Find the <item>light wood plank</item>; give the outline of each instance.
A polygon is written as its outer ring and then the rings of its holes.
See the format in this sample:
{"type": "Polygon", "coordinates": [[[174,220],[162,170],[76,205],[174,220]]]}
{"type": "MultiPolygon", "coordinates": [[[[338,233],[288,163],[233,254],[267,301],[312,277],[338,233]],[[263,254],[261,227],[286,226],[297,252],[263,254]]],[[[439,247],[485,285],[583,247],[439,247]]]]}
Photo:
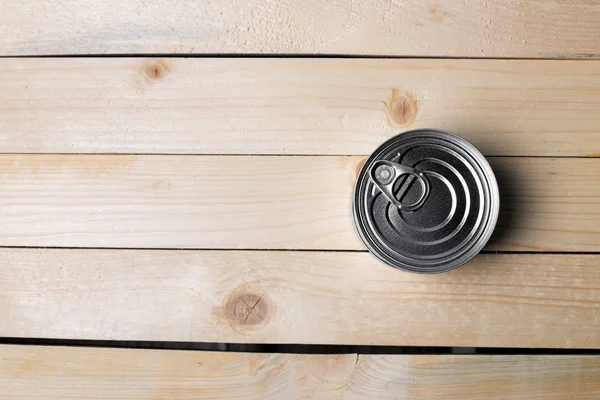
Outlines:
{"type": "Polygon", "coordinates": [[[5,398],[34,399],[103,399],[107,397],[125,399],[260,399],[383,399],[480,400],[499,399],[506,400],[597,399],[600,394],[600,356],[494,356],[360,355],[354,354],[324,355],[267,354],[86,348],[15,346],[0,346],[0,382],[5,398]]]}
{"type": "Polygon", "coordinates": [[[483,254],[453,272],[433,276],[408,273],[386,266],[367,253],[322,252],[190,251],[141,250],[1,249],[0,258],[3,272],[0,278],[0,336],[87,339],[223,342],[443,346],[575,348],[600,348],[600,255],[535,255],[483,254]]]}
{"type": "MultiPolygon", "coordinates": [[[[168,248],[313,249],[358,250],[365,249],[355,232],[351,212],[352,191],[361,157],[191,156],[55,155],[0,155],[0,246],[168,248]]],[[[600,251],[600,159],[491,158],[491,162],[500,183],[501,211],[497,229],[487,250],[582,251],[600,251]]]]}
{"type": "Polygon", "coordinates": [[[595,1],[583,0],[514,1],[510,0],[441,1],[429,0],[412,0],[381,2],[336,0],[327,2],[308,0],[303,2],[263,0],[221,2],[217,0],[176,2],[165,0],[156,0],[150,4],[140,0],[128,0],[117,3],[108,0],[86,1],[30,1],[22,3],[1,0],[3,20],[0,26],[0,55],[173,53],[297,53],[480,57],[552,57],[599,58],[600,10],[595,1]]]}
{"type": "Polygon", "coordinates": [[[407,129],[436,127],[462,134],[486,155],[545,155],[600,156],[600,86],[599,61],[412,60],[316,59],[84,59],[0,59],[0,152],[107,153],[260,154],[320,154],[367,155],[388,138],[407,129]]]}

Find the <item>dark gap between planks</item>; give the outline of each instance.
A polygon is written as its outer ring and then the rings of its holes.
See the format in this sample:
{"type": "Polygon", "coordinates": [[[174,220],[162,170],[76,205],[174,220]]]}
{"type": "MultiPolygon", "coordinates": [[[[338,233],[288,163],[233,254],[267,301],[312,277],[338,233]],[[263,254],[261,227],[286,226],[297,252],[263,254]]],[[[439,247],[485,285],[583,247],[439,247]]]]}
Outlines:
{"type": "Polygon", "coordinates": [[[304,59],[314,59],[318,58],[327,59],[439,59],[462,60],[498,60],[502,61],[511,60],[517,61],[524,60],[547,61],[561,61],[565,60],[580,61],[593,61],[600,60],[600,53],[567,53],[563,56],[547,57],[489,57],[442,56],[412,55],[344,54],[311,53],[113,53],[109,54],[45,54],[15,55],[6,55],[0,56],[0,59],[7,58],[114,58],[153,58],[157,57],[164,58],[281,58],[304,59]]]}
{"type": "Polygon", "coordinates": [[[382,346],[360,345],[326,345],[304,344],[255,344],[233,343],[195,342],[149,341],[92,340],[29,338],[23,338],[9,337],[0,339],[0,345],[19,345],[108,348],[173,350],[217,351],[234,352],[269,353],[316,354],[379,354],[402,355],[425,354],[425,355],[452,354],[510,355],[600,355],[600,349],[567,349],[545,348],[508,348],[486,347],[443,347],[421,346],[382,346]]]}

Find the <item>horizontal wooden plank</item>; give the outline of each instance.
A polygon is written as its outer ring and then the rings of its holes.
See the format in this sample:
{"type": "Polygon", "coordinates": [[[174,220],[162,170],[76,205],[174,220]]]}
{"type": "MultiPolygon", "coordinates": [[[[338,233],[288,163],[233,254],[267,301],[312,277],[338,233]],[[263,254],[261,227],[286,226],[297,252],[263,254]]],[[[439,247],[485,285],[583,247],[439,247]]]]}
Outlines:
{"type": "MultiPolygon", "coordinates": [[[[0,155],[0,246],[117,247],[123,248],[314,249],[356,250],[365,249],[355,232],[351,211],[352,193],[360,157],[193,156],[95,155],[0,155]]],[[[501,208],[499,222],[487,250],[582,251],[600,251],[600,159],[492,158],[492,165],[500,182],[501,208]]]]}
{"type": "Polygon", "coordinates": [[[556,57],[597,58],[599,51],[600,10],[593,0],[556,0],[528,2],[500,0],[452,1],[418,0],[384,2],[335,0],[324,3],[314,0],[299,3],[291,0],[279,1],[232,1],[225,3],[215,0],[199,2],[177,2],[157,0],[150,5],[140,0],[128,0],[117,3],[101,0],[95,2],[58,0],[53,2],[31,1],[21,4],[2,0],[3,22],[0,26],[0,55],[174,53],[295,53],[481,57],[556,57]]]}
{"type": "Polygon", "coordinates": [[[319,154],[360,155],[369,154],[384,140],[407,129],[436,127],[462,134],[486,155],[600,156],[600,86],[599,61],[412,60],[315,59],[162,59],[80,58],[76,59],[0,59],[0,152],[7,153],[169,153],[192,154],[319,154]]]}
{"type": "Polygon", "coordinates": [[[600,391],[600,356],[498,356],[364,355],[350,354],[328,355],[264,354],[120,349],[16,346],[0,346],[0,383],[9,398],[30,399],[103,399],[107,397],[125,399],[229,399],[233,398],[256,399],[293,399],[308,398],[331,399],[440,399],[447,400],[532,399],[543,400],[573,398],[580,399],[596,399],[600,391]]]}
{"type": "Polygon", "coordinates": [[[433,276],[408,273],[384,265],[368,253],[316,252],[27,249],[1,249],[0,258],[3,272],[0,277],[0,336],[87,339],[223,342],[443,346],[572,348],[600,348],[600,255],[555,255],[483,254],[455,271],[433,276]]]}

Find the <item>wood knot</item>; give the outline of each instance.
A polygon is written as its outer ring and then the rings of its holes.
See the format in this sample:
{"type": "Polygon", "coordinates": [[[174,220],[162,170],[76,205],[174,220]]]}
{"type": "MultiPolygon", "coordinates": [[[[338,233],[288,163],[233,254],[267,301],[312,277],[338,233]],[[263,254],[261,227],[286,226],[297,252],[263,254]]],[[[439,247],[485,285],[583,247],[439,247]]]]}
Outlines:
{"type": "Polygon", "coordinates": [[[410,125],[415,121],[418,109],[417,102],[412,94],[409,91],[399,92],[393,89],[391,98],[388,105],[389,116],[393,125],[403,126],[410,125]]]}
{"type": "Polygon", "coordinates": [[[144,68],[144,76],[148,79],[154,81],[158,81],[163,79],[167,75],[169,71],[169,67],[165,60],[152,60],[146,64],[144,68]]]}
{"type": "Polygon", "coordinates": [[[434,22],[442,22],[444,21],[444,17],[448,15],[448,13],[442,11],[434,6],[430,8],[430,14],[429,19],[434,22]]]}
{"type": "Polygon", "coordinates": [[[307,370],[310,374],[318,379],[321,387],[331,390],[342,387],[346,387],[351,381],[359,360],[358,354],[330,354],[326,355],[318,355],[308,359],[309,368],[307,370]]]}
{"type": "Polygon", "coordinates": [[[245,294],[238,295],[230,299],[227,305],[226,310],[227,317],[234,327],[257,327],[266,324],[268,318],[269,308],[267,300],[261,295],[250,293],[243,293],[245,294]]]}

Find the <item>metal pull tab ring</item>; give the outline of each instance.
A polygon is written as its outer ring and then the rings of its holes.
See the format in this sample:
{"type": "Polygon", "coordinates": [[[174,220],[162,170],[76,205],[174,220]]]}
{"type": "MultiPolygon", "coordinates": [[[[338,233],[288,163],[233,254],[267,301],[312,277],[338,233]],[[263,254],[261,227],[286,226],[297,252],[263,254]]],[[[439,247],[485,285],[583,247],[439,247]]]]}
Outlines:
{"type": "Polygon", "coordinates": [[[390,202],[400,210],[407,211],[415,210],[422,206],[428,197],[430,190],[430,186],[429,182],[422,172],[410,167],[400,164],[385,160],[377,160],[371,167],[369,173],[371,179],[374,183],[382,192],[390,202]],[[399,178],[404,175],[410,175],[415,177],[421,185],[422,193],[419,199],[414,204],[405,204],[396,199],[393,190],[394,185],[399,178]]]}

